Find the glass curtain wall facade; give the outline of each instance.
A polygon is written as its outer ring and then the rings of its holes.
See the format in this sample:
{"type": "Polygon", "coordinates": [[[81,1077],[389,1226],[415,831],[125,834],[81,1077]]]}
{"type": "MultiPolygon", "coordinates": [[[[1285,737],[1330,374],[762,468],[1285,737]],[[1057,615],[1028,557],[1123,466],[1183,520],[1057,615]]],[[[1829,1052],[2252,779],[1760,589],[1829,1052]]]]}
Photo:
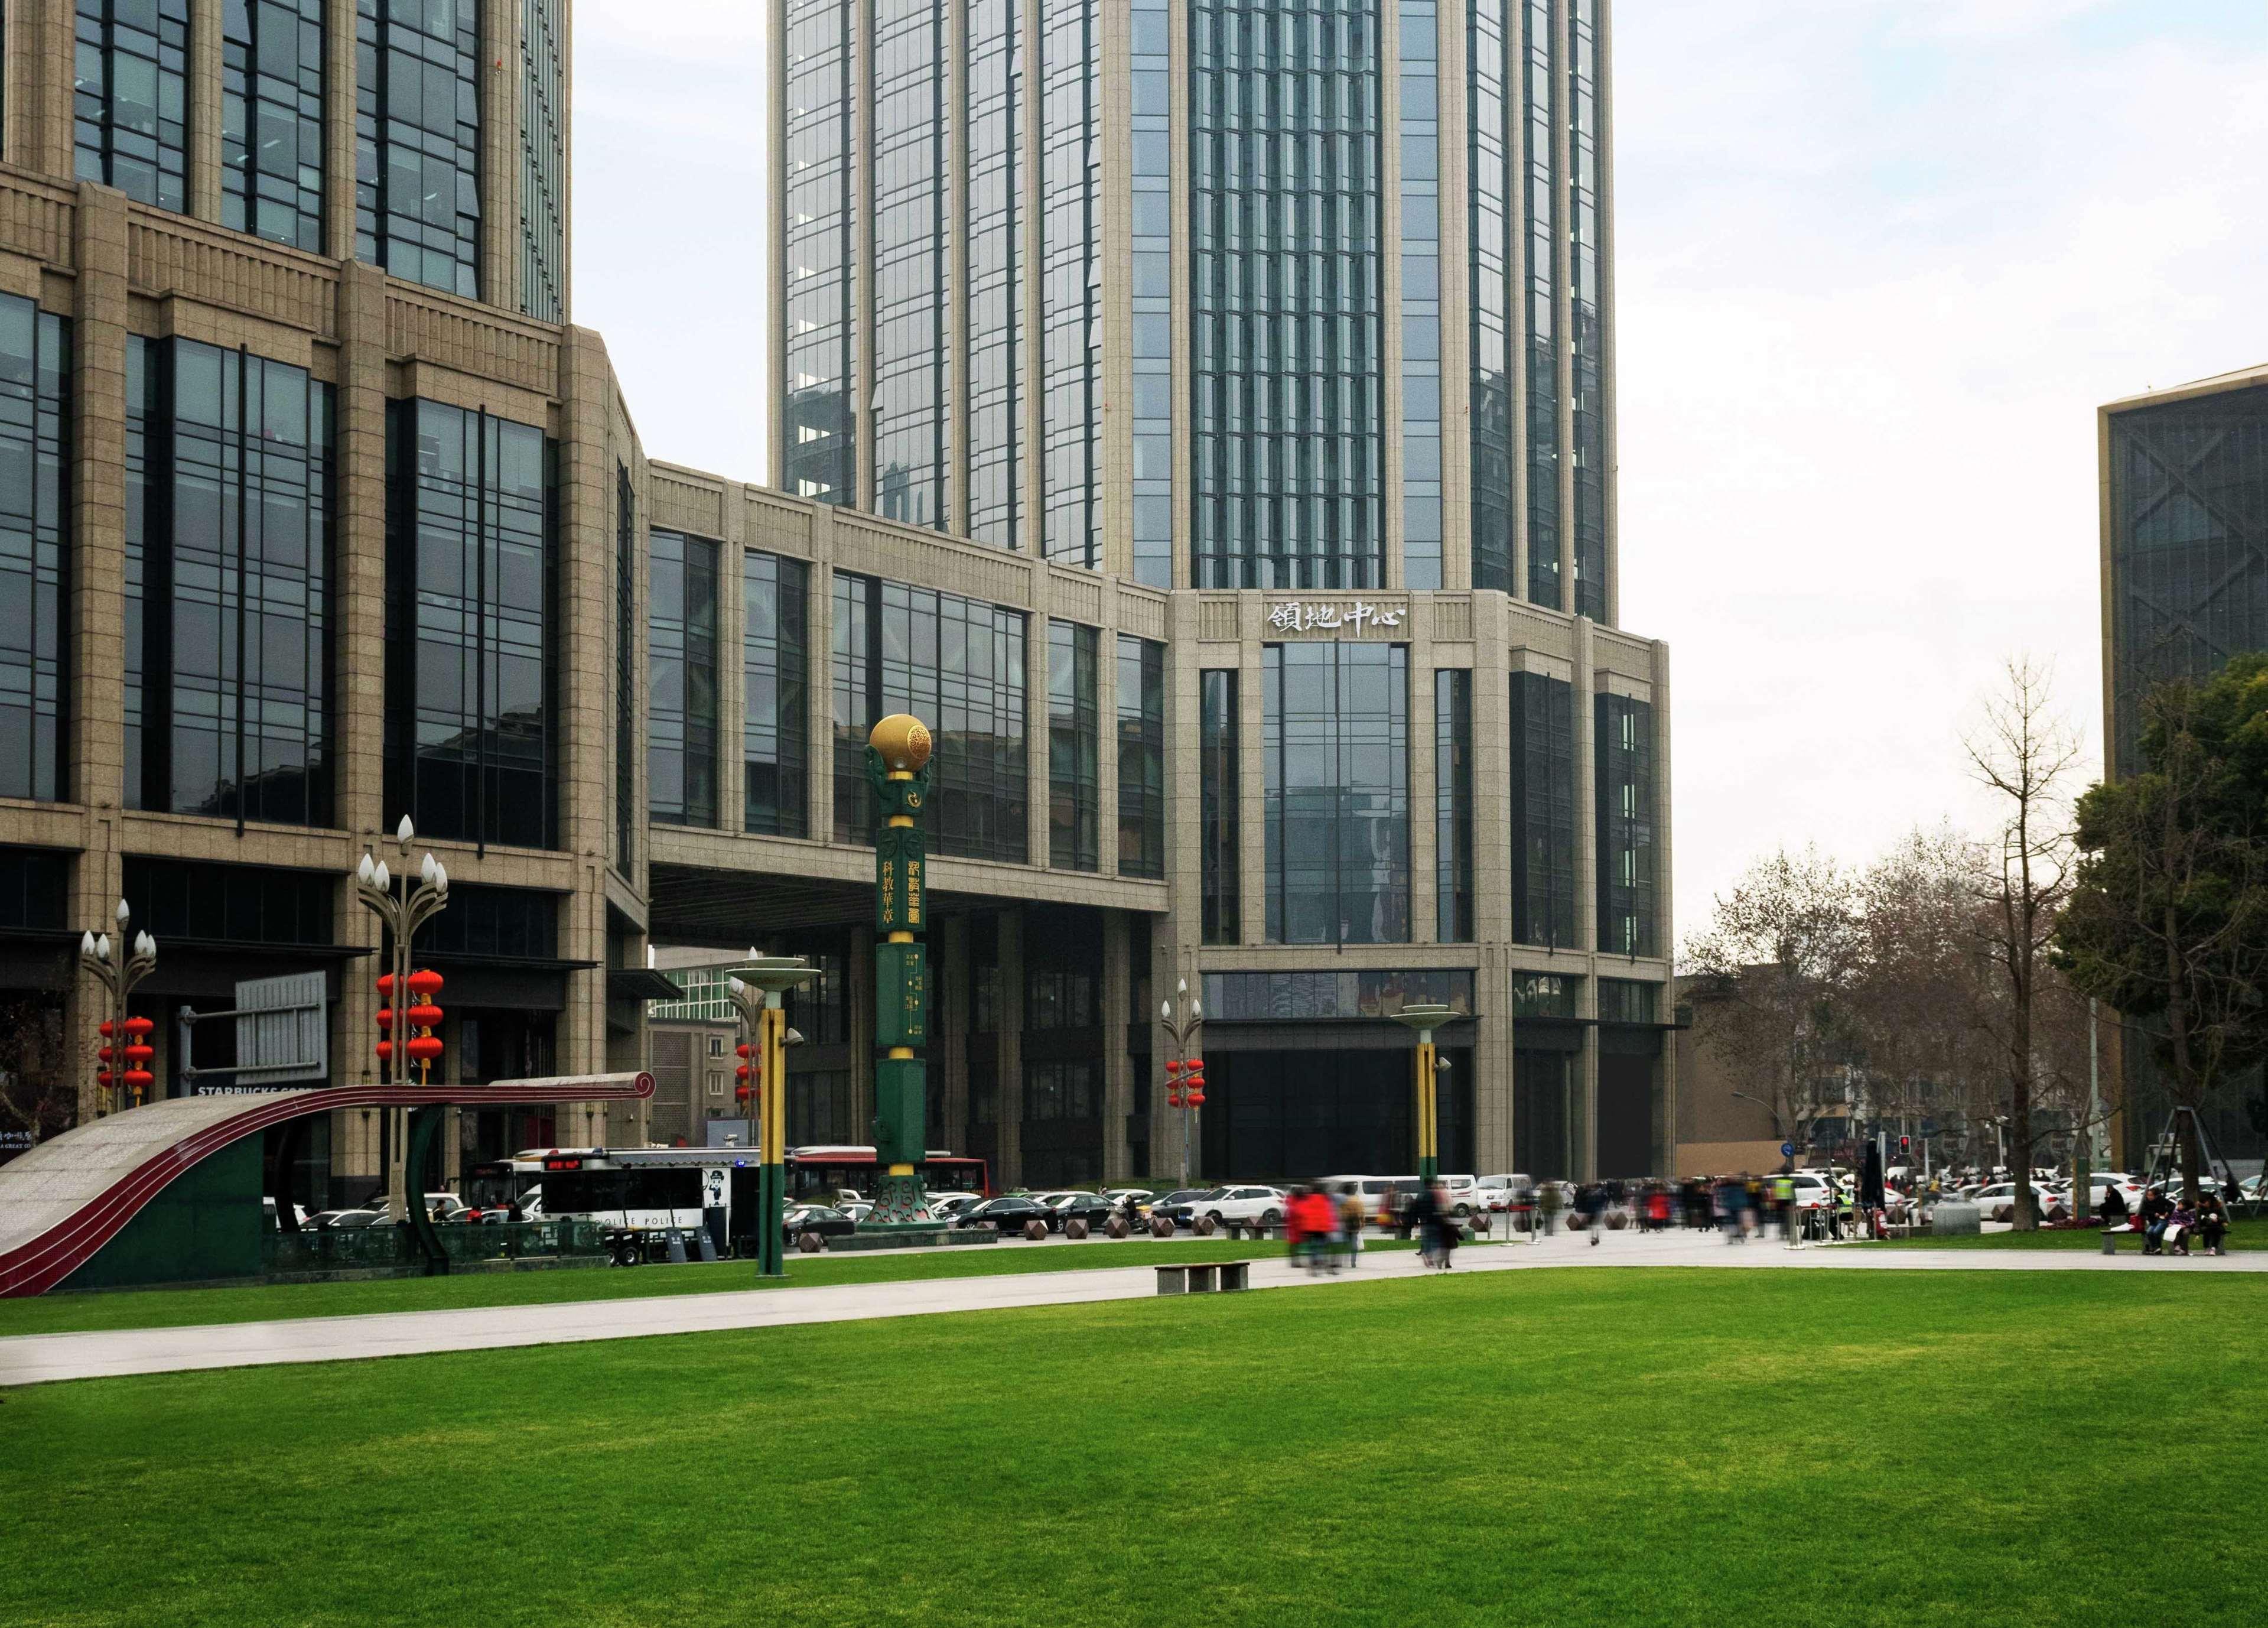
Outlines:
{"type": "Polygon", "coordinates": [[[1605,250],[1605,217],[1598,204],[1601,164],[1606,144],[1597,66],[1596,0],[1565,0],[1568,32],[1567,75],[1569,160],[1567,239],[1572,372],[1574,613],[1603,621],[1607,614],[1606,527],[1605,341],[1601,287],[1605,250]]]}
{"type": "Polygon", "coordinates": [[[818,501],[845,505],[857,502],[855,265],[852,225],[865,202],[852,149],[857,101],[852,81],[858,7],[842,0],[787,0],[785,8],[787,195],[784,227],[786,269],[786,410],[779,467],[784,490],[818,501]]]}
{"type": "Polygon", "coordinates": [[[1118,721],[1118,870],[1122,875],[1162,879],[1165,873],[1165,729],[1164,726],[1165,646],[1156,642],[1122,634],[1119,637],[1116,694],[1118,721]]]}
{"type": "Polygon", "coordinates": [[[1379,260],[1380,24],[1374,0],[1278,0],[1265,6],[1191,0],[1190,151],[1196,371],[1192,543],[1197,586],[1213,588],[1371,588],[1384,583],[1381,313],[1379,260]]]}
{"type": "Polygon", "coordinates": [[[1399,80],[1403,431],[1403,550],[1404,586],[1414,590],[1437,590],[1442,586],[1443,514],[1441,477],[1440,211],[1441,195],[1438,102],[1439,14],[1435,0],[1401,0],[1399,6],[1399,80]]]}
{"type": "Polygon", "coordinates": [[[222,224],[313,253],[324,252],[324,0],[226,0],[221,10],[223,55],[222,224]]]}
{"type": "Polygon", "coordinates": [[[633,870],[637,805],[636,791],[637,652],[637,608],[640,594],[634,490],[628,466],[618,462],[615,500],[615,856],[625,873],[633,870]]]}
{"type": "Polygon", "coordinates": [[[744,829],[750,832],[801,837],[808,835],[809,726],[806,692],[808,652],[806,564],[753,550],[743,556],[744,641],[742,656],[745,708],[743,727],[744,829]]]}
{"type": "Polygon", "coordinates": [[[1049,559],[1094,569],[1100,565],[1101,246],[1100,106],[1101,53],[1099,0],[1040,0],[1042,36],[1042,320],[1044,469],[1044,555],[1049,559]]]}
{"type": "Polygon", "coordinates": [[[1056,869],[1093,871],[1099,867],[1099,727],[1096,672],[1098,634],[1094,629],[1060,621],[1049,622],[1049,865],[1056,869]]]}
{"type": "Polygon", "coordinates": [[[32,299],[0,295],[0,796],[54,800],[68,794],[63,726],[67,653],[71,428],[70,324],[67,318],[39,311],[32,299]]]}
{"type": "Polygon", "coordinates": [[[1241,761],[1239,748],[1239,676],[1235,670],[1206,670],[1200,674],[1200,809],[1202,939],[1206,944],[1233,944],[1241,941],[1241,761]]]}
{"type": "Polygon", "coordinates": [[[129,336],[127,357],[129,511],[127,518],[126,792],[129,807],[294,825],[328,825],[332,817],[329,593],[333,506],[332,387],[297,367],[183,339],[156,341],[129,336]]]}
{"type": "Polygon", "coordinates": [[[548,321],[561,321],[565,316],[566,249],[566,0],[522,0],[519,7],[522,79],[520,145],[520,308],[526,314],[548,321]]]}
{"type": "Polygon", "coordinates": [[[1513,311],[1513,208],[1521,190],[1517,156],[1519,129],[1509,115],[1522,80],[1515,33],[1507,25],[1506,0],[1472,0],[1468,49],[1470,351],[1472,586],[1524,593],[1527,586],[1513,584],[1515,460],[1519,445],[1510,366],[1513,311]]]}
{"type": "Polygon", "coordinates": [[[556,543],[552,445],[539,429],[429,400],[390,404],[387,810],[410,813],[419,830],[435,838],[549,849],[556,844],[555,638],[556,543]]]}
{"type": "Polygon", "coordinates": [[[946,482],[948,431],[948,300],[951,284],[947,214],[953,121],[947,97],[949,7],[937,0],[873,0],[874,365],[873,417],[875,511],[915,525],[942,527],[947,522],[946,482]]]}
{"type": "Polygon", "coordinates": [[[1474,936],[1473,851],[1474,807],[1472,764],[1471,672],[1464,669],[1440,669],[1435,673],[1435,757],[1437,941],[1447,943],[1472,941],[1474,936]]]}
{"type": "Polygon", "coordinates": [[[1267,934],[1270,943],[1405,943],[1410,938],[1409,668],[1406,645],[1335,642],[1263,646],[1267,934]]]}
{"type": "Polygon", "coordinates": [[[712,828],[718,823],[718,585],[719,544],[655,527],[649,534],[648,646],[648,813],[655,822],[712,828]]]}
{"type": "Polygon", "coordinates": [[[357,0],[357,256],[406,280],[477,299],[482,205],[478,175],[480,135],[478,0],[357,0]]]}
{"type": "Polygon", "coordinates": [[[1511,676],[1513,855],[1513,932],[1516,941],[1556,949],[1579,947],[1575,894],[1577,852],[1573,694],[1571,683],[1543,674],[1515,672],[1511,676]]]}
{"type": "Polygon", "coordinates": [[[1131,527],[1131,574],[1136,581],[1160,588],[1172,587],[1174,540],[1172,359],[1174,353],[1171,177],[1174,147],[1171,134],[1171,27],[1167,0],[1132,0],[1130,13],[1132,306],[1132,341],[1134,461],[1131,527]]]}
{"type": "Polygon", "coordinates": [[[1658,953],[1654,803],[1655,789],[1653,708],[1651,704],[1611,694],[1597,697],[1595,743],[1599,949],[1608,954],[1651,956],[1658,953]]]}
{"type": "Polygon", "coordinates": [[[835,729],[835,841],[863,844],[872,843],[872,795],[865,784],[863,752],[871,726],[884,716],[905,711],[930,721],[935,743],[929,838],[934,853],[1025,863],[1029,851],[1024,614],[948,594],[838,571],[834,578],[833,715],[835,729]]]}
{"type": "Polygon", "coordinates": [[[1562,605],[1559,477],[1560,398],[1557,367],[1558,296],[1557,126],[1560,104],[1551,0],[1521,0],[1521,55],[1524,66],[1524,115],[1521,121],[1525,149],[1523,198],[1526,327],[1525,369],[1528,484],[1528,598],[1534,602],[1558,608],[1562,605]]]}
{"type": "Polygon", "coordinates": [[[115,187],[136,201],[180,212],[187,208],[188,62],[190,0],[77,0],[75,17],[74,131],[77,176],[115,187]]]}
{"type": "Polygon", "coordinates": [[[1021,480],[1024,464],[1026,344],[1023,335],[1023,277],[1030,250],[1022,190],[1026,167],[1022,145],[1028,119],[1023,100],[1027,68],[1021,0],[969,0],[965,8],[968,85],[968,296],[967,306],[969,537],[990,546],[1013,549],[1024,546],[1021,480]]]}

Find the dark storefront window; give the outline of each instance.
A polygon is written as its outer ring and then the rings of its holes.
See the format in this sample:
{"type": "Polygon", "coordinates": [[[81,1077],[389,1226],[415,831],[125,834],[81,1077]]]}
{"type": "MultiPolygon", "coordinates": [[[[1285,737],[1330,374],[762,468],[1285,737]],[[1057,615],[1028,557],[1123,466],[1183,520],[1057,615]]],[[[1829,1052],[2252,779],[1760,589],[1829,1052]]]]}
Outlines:
{"type": "Polygon", "coordinates": [[[1094,629],[1063,622],[1049,622],[1049,699],[1050,866],[1091,872],[1098,867],[1099,733],[1096,661],[1098,634],[1094,629]]]}
{"type": "Polygon", "coordinates": [[[1580,980],[1575,977],[1555,974],[1515,973],[1511,983],[1514,1019],[1545,1017],[1572,1019],[1578,1015],[1578,991],[1580,980]]]}
{"type": "Polygon", "coordinates": [[[69,322],[61,316],[40,313],[32,300],[0,295],[0,796],[54,800],[65,795],[63,711],[68,623],[66,615],[70,441],[69,322]]]}
{"type": "Polygon", "coordinates": [[[66,926],[68,918],[70,857],[63,851],[0,846],[0,929],[58,929],[66,926]]]}
{"type": "Polygon", "coordinates": [[[298,367],[189,341],[131,338],[128,349],[129,512],[127,517],[127,796],[131,807],[308,826],[332,821],[329,577],[332,539],[332,388],[298,367]]]}
{"type": "Polygon", "coordinates": [[[480,107],[477,0],[357,0],[357,257],[403,279],[468,298],[478,298],[480,107]]]}
{"type": "Polygon", "coordinates": [[[325,133],[323,117],[326,0],[226,0],[222,7],[223,62],[222,225],[313,253],[323,252],[325,133]]]}
{"type": "Polygon", "coordinates": [[[1597,698],[1596,798],[1599,948],[1602,953],[1650,956],[1657,952],[1657,892],[1654,842],[1653,713],[1650,703],[1603,694],[1597,698]]]}
{"type": "Polygon", "coordinates": [[[1572,685],[1545,674],[1516,671],[1511,677],[1513,935],[1516,941],[1554,947],[1576,947],[1574,757],[1572,685]]]}
{"type": "Polygon", "coordinates": [[[1469,969],[1339,970],[1336,971],[1216,972],[1204,974],[1203,995],[1207,1021],[1292,1021],[1389,1017],[1407,1005],[1441,1004],[1469,1016],[1474,1009],[1475,974],[1469,969]]]}
{"type": "Polygon", "coordinates": [[[854,161],[856,29],[865,8],[839,0],[785,0],[787,195],[785,214],[787,356],[786,414],[781,428],[781,484],[796,495],[834,505],[856,503],[856,419],[850,401],[857,371],[853,223],[865,214],[864,165],[854,161]]]}
{"type": "Polygon", "coordinates": [[[1446,668],[1436,673],[1435,724],[1437,938],[1440,942],[1468,942],[1473,938],[1473,805],[1470,671],[1446,668]]]}
{"type": "Polygon", "coordinates": [[[391,407],[387,810],[405,809],[429,837],[549,848],[555,840],[554,642],[551,625],[555,572],[550,445],[540,430],[436,402],[409,400],[391,407]]]}
{"type": "Polygon", "coordinates": [[[909,711],[928,725],[935,740],[930,843],[933,853],[1023,863],[1028,855],[1024,614],[958,597],[837,571],[834,580],[834,704],[836,842],[871,843],[874,800],[865,778],[864,753],[868,731],[882,716],[909,711]]]}
{"type": "MultiPolygon", "coordinates": [[[[1204,1169],[1255,1180],[1295,1181],[1344,1172],[1406,1172],[1416,1168],[1409,1044],[1385,1050],[1224,1051],[1207,1057],[1207,1104],[1201,1116],[1204,1169]]],[[[1440,1161],[1444,1169],[1472,1169],[1474,1154],[1473,1118],[1474,1079],[1469,1049],[1445,1046],[1436,1097],[1440,1161]]]]}
{"type": "Polygon", "coordinates": [[[1101,1177],[1101,1081],[1099,1064],[1086,1060],[1032,1062],[1026,1066],[1021,1142],[1025,1180],[1042,1186],[1091,1182],[1101,1177]]]}
{"type": "Polygon", "coordinates": [[[418,953],[549,961],[557,956],[557,917],[561,895],[544,891],[459,883],[452,880],[449,905],[421,929],[417,941],[418,953]]]}
{"type": "Polygon", "coordinates": [[[1581,1167],[1575,1145],[1576,1116],[1574,1090],[1580,1032],[1568,1024],[1565,1048],[1521,1046],[1515,1050],[1513,1072],[1514,1161],[1516,1168],[1537,1181],[1572,1179],[1581,1167]]]}
{"type": "Polygon", "coordinates": [[[807,568],[804,564],[749,550],[743,555],[744,643],[743,646],[745,829],[751,832],[801,837],[808,835],[807,568]]]}
{"type": "Polygon", "coordinates": [[[333,908],[338,879],[324,873],[129,856],[122,863],[122,893],[133,910],[135,930],[148,932],[160,940],[223,941],[294,946],[328,946],[333,942],[333,908]]]}
{"type": "Polygon", "coordinates": [[[1269,941],[1292,943],[1375,943],[1408,941],[1410,919],[1409,696],[1408,652],[1403,645],[1318,642],[1263,648],[1267,932],[1269,941]]]}
{"type": "Polygon", "coordinates": [[[74,99],[77,177],[111,185],[137,201],[179,212],[187,208],[185,182],[188,123],[187,70],[190,0],[77,0],[74,99]]]}
{"type": "Polygon", "coordinates": [[[797,1071],[791,1065],[786,1109],[788,1143],[790,1146],[820,1145],[856,1145],[866,1139],[858,1125],[853,1072],[847,1069],[797,1071]]]}
{"type": "Polygon", "coordinates": [[[1118,639],[1117,706],[1118,718],[1118,793],[1119,873],[1129,876],[1160,878],[1164,875],[1165,821],[1164,776],[1164,645],[1122,634],[1118,639]]]}
{"type": "Polygon", "coordinates": [[[1233,670],[1206,670],[1200,674],[1201,740],[1200,752],[1202,878],[1202,932],[1204,943],[1241,942],[1241,765],[1239,751],[1238,673],[1233,670]]]}
{"type": "Polygon", "coordinates": [[[656,528],[650,535],[648,809],[653,821],[712,828],[718,821],[718,543],[656,528]]]}
{"type": "Polygon", "coordinates": [[[1602,978],[1599,984],[1599,1017],[1602,1022],[1646,1025],[1656,1023],[1659,985],[1651,983],[1602,978]]]}

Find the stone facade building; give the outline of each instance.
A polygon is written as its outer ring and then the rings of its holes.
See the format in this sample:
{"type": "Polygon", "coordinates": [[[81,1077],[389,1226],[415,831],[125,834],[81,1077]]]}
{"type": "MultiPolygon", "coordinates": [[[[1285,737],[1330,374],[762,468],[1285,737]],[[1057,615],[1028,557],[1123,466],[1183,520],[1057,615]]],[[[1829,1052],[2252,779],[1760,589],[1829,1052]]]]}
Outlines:
{"type": "MultiPolygon", "coordinates": [[[[931,1144],[988,1157],[997,1180],[1052,1184],[1194,1167],[1253,1177],[1413,1167],[1404,1000],[1444,999],[1443,1167],[1579,1175],[1668,1168],[1676,1115],[1661,1042],[1670,1008],[1668,652],[1618,626],[1608,17],[1601,0],[1341,0],[1281,8],[1276,28],[1210,0],[783,0],[775,13],[772,489],[648,459],[597,335],[569,324],[566,9],[541,0],[436,0],[410,19],[364,0],[158,1],[29,0],[8,9],[0,166],[0,355],[13,400],[0,439],[0,991],[92,1021],[70,947],[124,895],[164,949],[141,1000],[159,1023],[161,1091],[228,1087],[226,1072],[180,1077],[173,1020],[267,972],[325,969],[333,1079],[370,1069],[378,934],[347,878],[406,812],[453,878],[453,902],[420,952],[446,979],[444,1067],[469,1080],[646,1064],[650,946],[811,954],[824,976],[794,1001],[791,1141],[865,1141],[872,1099],[871,822],[857,749],[874,718],[909,709],[933,727],[931,1144]],[[1211,1097],[1197,1129],[1165,1102],[1160,1000],[1202,994],[1211,1097]]],[[[466,1114],[460,1154],[656,1134],[593,1106],[541,1122],[466,1114]]],[[[337,1126],[306,1172],[311,1197],[356,1197],[382,1169],[378,1116],[337,1126]]],[[[201,1069],[231,1062],[225,1023],[195,1032],[201,1069]]]]}

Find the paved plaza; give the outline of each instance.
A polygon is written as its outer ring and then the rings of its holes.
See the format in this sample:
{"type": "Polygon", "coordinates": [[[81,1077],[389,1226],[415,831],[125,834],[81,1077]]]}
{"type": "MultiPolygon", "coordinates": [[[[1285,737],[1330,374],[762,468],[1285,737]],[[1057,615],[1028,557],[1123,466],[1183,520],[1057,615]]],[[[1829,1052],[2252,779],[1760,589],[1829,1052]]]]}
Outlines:
{"type": "MultiPolygon", "coordinates": [[[[1150,1266],[1109,1266],[1108,1242],[1021,1247],[1087,1248],[1096,1252],[1097,1269],[593,1301],[33,1336],[0,1339],[0,1387],[174,1371],[314,1362],[1146,1298],[1157,1292],[1150,1266]]],[[[1727,1245],[1713,1234],[1682,1231],[1663,1235],[1607,1233],[1596,1247],[1572,1234],[1523,1245],[1479,1244],[1457,1252],[1456,1273],[1576,1267],[1636,1267],[2003,1271],[2124,1271],[2155,1275],[2268,1271],[2268,1252],[2178,1260],[2142,1257],[2132,1248],[2113,1257],[2086,1250],[1882,1249],[1829,1245],[1790,1249],[1773,1241],[1727,1245]]],[[[1368,1251],[1359,1271],[1317,1277],[1292,1265],[1278,1244],[1255,1244],[1252,1289],[1315,1288],[1424,1273],[1414,1251],[1368,1251]]]]}

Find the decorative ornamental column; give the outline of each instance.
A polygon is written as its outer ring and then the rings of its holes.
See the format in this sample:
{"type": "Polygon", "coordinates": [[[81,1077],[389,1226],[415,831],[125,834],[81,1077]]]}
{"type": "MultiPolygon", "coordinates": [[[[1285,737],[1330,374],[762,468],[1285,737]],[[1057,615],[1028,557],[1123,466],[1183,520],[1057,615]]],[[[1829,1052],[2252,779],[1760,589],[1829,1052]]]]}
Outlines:
{"type": "Polygon", "coordinates": [[[874,1133],[879,1177],[873,1222],[912,1225],[926,1219],[925,1191],[917,1167],[924,1153],[925,1122],[926,966],[922,934],[925,923],[924,846],[917,817],[926,803],[932,740],[925,725],[909,714],[895,714],[873,726],[864,758],[880,818],[876,833],[877,932],[874,1043],[884,1054],[876,1061],[874,1133]]]}

